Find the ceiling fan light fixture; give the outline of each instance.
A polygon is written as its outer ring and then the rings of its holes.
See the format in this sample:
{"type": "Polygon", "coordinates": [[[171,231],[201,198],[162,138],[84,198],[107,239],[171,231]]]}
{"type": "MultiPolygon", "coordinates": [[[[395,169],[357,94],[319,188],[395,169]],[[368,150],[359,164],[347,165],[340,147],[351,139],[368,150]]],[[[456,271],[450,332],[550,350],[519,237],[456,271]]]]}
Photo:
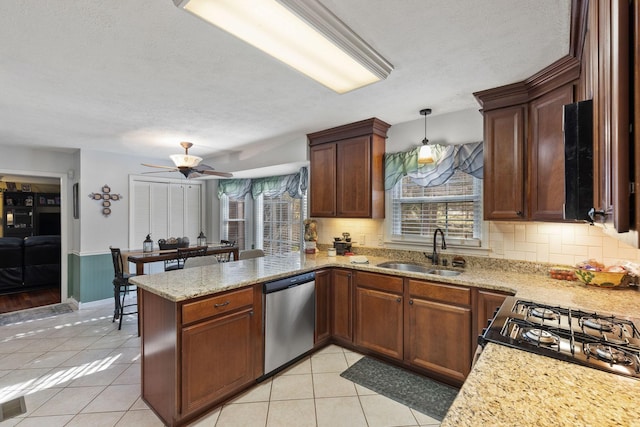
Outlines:
{"type": "Polygon", "coordinates": [[[420,114],[425,117],[425,135],[420,148],[418,156],[418,164],[430,164],[435,162],[433,151],[427,138],[427,116],[431,114],[432,110],[429,108],[420,110],[420,114]]]}
{"type": "Polygon", "coordinates": [[[185,154],[175,154],[169,156],[174,163],[177,168],[184,167],[190,168],[198,166],[202,159],[201,157],[185,154]]]}
{"type": "Polygon", "coordinates": [[[249,3],[235,0],[173,0],[175,5],[222,29],[315,80],[338,93],[344,93],[376,82],[386,78],[394,67],[317,0],[255,0],[249,3]]]}

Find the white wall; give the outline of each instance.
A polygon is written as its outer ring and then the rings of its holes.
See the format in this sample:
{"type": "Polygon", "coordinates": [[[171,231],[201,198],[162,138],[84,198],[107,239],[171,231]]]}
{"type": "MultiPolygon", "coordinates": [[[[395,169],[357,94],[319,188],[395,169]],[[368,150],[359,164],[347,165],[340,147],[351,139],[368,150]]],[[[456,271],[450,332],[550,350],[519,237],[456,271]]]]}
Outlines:
{"type": "MultiPolygon", "coordinates": [[[[483,141],[483,117],[477,109],[468,109],[457,112],[438,115],[435,112],[427,117],[427,138],[432,143],[439,143],[456,144],[483,141]]],[[[415,120],[394,125],[389,130],[386,145],[386,152],[394,152],[405,151],[413,147],[421,145],[425,133],[423,115],[415,120]]]]}

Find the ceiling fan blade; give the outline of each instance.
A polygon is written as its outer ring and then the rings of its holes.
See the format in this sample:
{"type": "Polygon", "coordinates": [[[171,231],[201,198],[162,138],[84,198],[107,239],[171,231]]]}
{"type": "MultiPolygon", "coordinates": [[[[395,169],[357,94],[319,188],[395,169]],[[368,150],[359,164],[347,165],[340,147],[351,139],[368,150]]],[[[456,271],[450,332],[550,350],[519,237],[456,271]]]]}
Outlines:
{"type": "Polygon", "coordinates": [[[217,176],[231,178],[229,177],[233,177],[233,174],[231,173],[225,172],[221,172],[210,170],[200,170],[202,171],[197,171],[203,174],[217,176]]]}
{"type": "Polygon", "coordinates": [[[175,171],[179,170],[174,166],[155,165],[151,164],[141,163],[141,165],[149,167],[160,168],[166,169],[170,169],[175,171]]]}
{"type": "Polygon", "coordinates": [[[152,171],[142,172],[142,174],[149,174],[164,173],[168,173],[175,172],[175,170],[160,170],[158,171],[152,171]]]}

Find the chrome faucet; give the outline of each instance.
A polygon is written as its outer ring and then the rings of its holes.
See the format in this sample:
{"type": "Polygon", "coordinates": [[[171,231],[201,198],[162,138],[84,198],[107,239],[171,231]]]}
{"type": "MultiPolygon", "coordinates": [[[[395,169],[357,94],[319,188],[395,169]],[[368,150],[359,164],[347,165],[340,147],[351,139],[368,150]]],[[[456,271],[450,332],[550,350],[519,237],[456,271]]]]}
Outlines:
{"type": "Polygon", "coordinates": [[[446,250],[447,248],[444,233],[442,229],[438,228],[434,231],[433,246],[433,251],[431,256],[425,254],[428,258],[432,260],[432,264],[435,265],[439,265],[439,256],[437,252],[437,245],[436,247],[437,236],[438,232],[440,232],[442,241],[441,249],[446,250]]]}

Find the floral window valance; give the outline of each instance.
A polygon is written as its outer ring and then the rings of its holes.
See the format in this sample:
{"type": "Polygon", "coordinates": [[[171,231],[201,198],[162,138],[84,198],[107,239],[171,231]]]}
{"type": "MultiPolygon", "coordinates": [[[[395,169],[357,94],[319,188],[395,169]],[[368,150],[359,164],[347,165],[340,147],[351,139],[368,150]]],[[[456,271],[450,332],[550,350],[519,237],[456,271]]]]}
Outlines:
{"type": "Polygon", "coordinates": [[[241,198],[250,192],[254,200],[262,194],[271,197],[276,197],[280,196],[286,192],[293,198],[302,198],[306,192],[308,185],[308,171],[307,167],[302,167],[299,172],[294,174],[250,179],[238,179],[220,180],[218,183],[218,199],[223,195],[233,198],[241,198]]]}
{"type": "Polygon", "coordinates": [[[483,142],[451,145],[432,145],[432,151],[436,160],[433,164],[418,165],[418,156],[420,146],[405,152],[389,153],[385,155],[385,189],[390,190],[405,176],[410,176],[415,183],[421,186],[428,187],[440,185],[444,183],[453,175],[455,171],[459,170],[480,179],[483,179],[483,142]]]}

